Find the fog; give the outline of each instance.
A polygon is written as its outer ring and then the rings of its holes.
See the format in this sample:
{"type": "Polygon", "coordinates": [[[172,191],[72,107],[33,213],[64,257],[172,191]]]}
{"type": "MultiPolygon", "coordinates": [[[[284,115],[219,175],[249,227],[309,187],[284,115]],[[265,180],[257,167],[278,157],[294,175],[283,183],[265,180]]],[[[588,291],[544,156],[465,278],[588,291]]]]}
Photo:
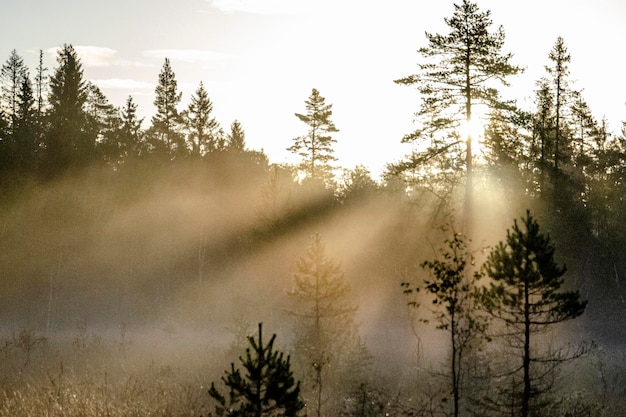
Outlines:
{"type": "MultiPolygon", "coordinates": [[[[329,257],[338,262],[351,289],[350,297],[358,308],[356,315],[359,333],[372,356],[368,384],[385,386],[385,413],[402,414],[399,397],[415,402],[420,395],[441,393],[441,367],[449,353],[446,333],[414,319],[430,314],[428,305],[418,312],[410,308],[399,284],[407,280],[418,282],[427,276],[418,263],[436,256],[445,235],[439,227],[454,217],[433,216],[434,208],[426,194],[414,198],[383,188],[343,202],[330,192],[306,190],[283,172],[217,163],[187,162],[164,165],[141,163],[115,171],[96,167],[44,183],[30,183],[4,203],[0,220],[1,323],[3,384],[33,396],[33,405],[50,401],[61,408],[61,400],[45,400],[60,386],[99,413],[111,404],[126,408],[128,415],[147,413],[198,415],[211,412],[207,388],[246,348],[246,338],[261,321],[269,333],[277,333],[279,347],[292,354],[294,319],[287,314],[297,259],[305,254],[312,235],[321,234],[329,257]]],[[[497,184],[479,184],[474,240],[478,264],[485,258],[482,249],[499,242],[524,203],[504,198],[497,184]]],[[[550,339],[556,344],[590,340],[602,332],[588,332],[607,312],[591,301],[592,317],[565,328],[550,339]]],[[[587,359],[588,369],[602,369],[602,378],[621,378],[610,371],[613,360],[620,364],[618,334],[604,340],[600,354],[587,359]]],[[[586,285],[588,298],[595,295],[583,277],[575,281],[586,285]]],[[[606,395],[615,387],[607,382],[606,395]]]]}

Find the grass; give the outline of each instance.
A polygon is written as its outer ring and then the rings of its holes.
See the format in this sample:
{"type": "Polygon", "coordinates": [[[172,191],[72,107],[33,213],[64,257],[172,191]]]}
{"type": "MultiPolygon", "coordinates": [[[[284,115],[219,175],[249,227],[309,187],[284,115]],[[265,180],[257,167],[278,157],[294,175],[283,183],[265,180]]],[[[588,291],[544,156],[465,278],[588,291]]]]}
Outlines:
{"type": "MultiPolygon", "coordinates": [[[[0,417],[22,417],[161,416],[194,416],[207,415],[209,410],[208,386],[212,380],[220,378],[218,369],[224,369],[227,352],[209,348],[201,349],[181,346],[159,351],[158,343],[149,350],[145,350],[146,346],[129,346],[127,338],[123,343],[118,339],[109,340],[93,335],[87,335],[81,328],[75,337],[46,337],[28,329],[19,329],[0,340],[0,417]],[[197,357],[204,358],[205,366],[198,363],[197,357]],[[171,349],[179,350],[175,355],[171,349]]],[[[160,333],[159,337],[169,337],[160,333]]]]}

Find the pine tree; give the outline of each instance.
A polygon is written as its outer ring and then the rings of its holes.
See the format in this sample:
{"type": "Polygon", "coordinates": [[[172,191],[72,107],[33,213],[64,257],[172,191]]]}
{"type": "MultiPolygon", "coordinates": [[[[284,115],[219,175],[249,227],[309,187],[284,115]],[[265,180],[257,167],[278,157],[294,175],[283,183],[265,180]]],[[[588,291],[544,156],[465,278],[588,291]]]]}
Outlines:
{"type": "Polygon", "coordinates": [[[213,105],[202,82],[200,82],[198,88],[192,97],[187,110],[185,113],[187,125],[189,131],[188,140],[191,146],[191,151],[192,155],[199,157],[208,152],[212,152],[217,149],[216,136],[219,129],[219,124],[216,119],[212,116],[213,109],[213,105]]]}
{"type": "Polygon", "coordinates": [[[542,358],[532,349],[535,336],[544,332],[556,324],[579,317],[585,311],[586,301],[581,301],[578,291],[559,291],[564,283],[565,266],[558,265],[554,259],[555,247],[548,235],[541,234],[537,221],[527,212],[526,217],[522,219],[523,227],[515,220],[512,230],[507,231],[506,243],[501,242],[492,250],[483,266],[486,273],[493,281],[482,293],[482,305],[489,315],[504,325],[503,335],[508,345],[514,348],[521,363],[511,374],[516,375],[520,370],[523,374],[523,390],[519,399],[520,415],[524,417],[531,415],[533,400],[537,400],[541,390],[538,385],[541,375],[533,373],[533,364],[551,363],[556,364],[566,359],[558,352],[542,358]]]}
{"type": "Polygon", "coordinates": [[[212,382],[209,392],[210,396],[217,402],[215,406],[215,414],[219,417],[296,417],[304,405],[300,398],[300,382],[295,381],[291,368],[289,355],[285,358],[282,352],[274,350],[275,334],[271,337],[268,343],[264,345],[262,330],[262,324],[259,324],[258,341],[249,335],[248,340],[251,347],[246,349],[246,357],[239,357],[244,373],[232,363],[231,368],[221,380],[229,390],[227,395],[222,394],[212,382]]]}
{"type": "Polygon", "coordinates": [[[294,144],[286,149],[302,158],[300,168],[309,180],[328,182],[332,180],[332,168],[329,164],[337,159],[334,156],[334,150],[332,146],[337,141],[330,135],[339,131],[331,120],[332,112],[332,104],[326,104],[324,99],[316,89],[312,89],[311,95],[305,102],[306,114],[295,113],[296,117],[307,125],[309,129],[305,135],[294,138],[294,144]]]}
{"type": "Polygon", "coordinates": [[[149,132],[153,141],[153,148],[158,149],[164,147],[166,152],[172,157],[187,155],[187,150],[185,145],[183,136],[180,130],[183,122],[177,107],[182,97],[182,92],[178,92],[178,88],[176,79],[168,58],[166,58],[159,75],[158,83],[155,92],[156,96],[154,102],[156,109],[156,113],[151,120],[152,125],[149,132]]]}
{"type": "MultiPolygon", "coordinates": [[[[502,26],[493,33],[489,31],[492,22],[489,11],[481,12],[476,4],[463,0],[461,4],[455,4],[453,17],[444,19],[451,30],[447,35],[425,33],[429,46],[418,49],[424,60],[419,66],[418,74],[395,80],[398,84],[415,85],[422,96],[422,105],[416,115],[421,125],[412,133],[405,135],[402,141],[408,143],[420,140],[430,140],[427,150],[414,153],[408,162],[398,165],[395,170],[408,170],[425,165],[436,164],[439,170],[447,171],[455,183],[457,174],[465,168],[466,184],[466,211],[471,211],[471,199],[473,166],[472,141],[478,138],[463,137],[462,126],[471,124],[475,105],[480,104],[492,109],[503,106],[495,82],[508,86],[506,78],[520,72],[520,68],[509,63],[513,55],[502,53],[505,36],[502,26]]],[[[466,218],[471,217],[471,213],[466,213],[466,218]]]]}

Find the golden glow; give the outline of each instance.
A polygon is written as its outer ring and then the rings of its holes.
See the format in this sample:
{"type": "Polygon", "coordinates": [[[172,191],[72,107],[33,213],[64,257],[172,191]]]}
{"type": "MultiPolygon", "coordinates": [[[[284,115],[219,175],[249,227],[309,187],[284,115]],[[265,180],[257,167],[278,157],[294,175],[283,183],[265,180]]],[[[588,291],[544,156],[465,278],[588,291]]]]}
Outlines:
{"type": "Polygon", "coordinates": [[[468,137],[472,140],[472,144],[476,144],[483,135],[484,131],[484,125],[482,121],[479,117],[475,117],[469,120],[464,120],[461,124],[460,129],[461,137],[466,141],[468,137]]]}
{"type": "Polygon", "coordinates": [[[459,132],[463,141],[471,140],[472,148],[472,152],[475,158],[479,160],[484,157],[484,141],[483,143],[485,126],[487,118],[478,112],[473,112],[474,114],[470,120],[463,120],[460,125],[459,132]]]}

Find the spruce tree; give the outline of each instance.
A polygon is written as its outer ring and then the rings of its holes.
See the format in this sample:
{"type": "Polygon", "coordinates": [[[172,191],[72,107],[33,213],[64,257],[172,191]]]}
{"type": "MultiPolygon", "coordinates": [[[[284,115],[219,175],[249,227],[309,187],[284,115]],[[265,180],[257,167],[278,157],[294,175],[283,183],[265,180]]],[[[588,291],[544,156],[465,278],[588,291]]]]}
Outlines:
{"type": "Polygon", "coordinates": [[[537,89],[535,93],[536,110],[533,122],[533,133],[535,140],[539,142],[535,147],[535,151],[531,155],[536,154],[536,159],[538,159],[539,177],[538,183],[540,192],[544,194],[546,185],[546,175],[551,157],[551,151],[554,140],[554,116],[553,95],[549,80],[542,78],[537,83],[537,89]]]}
{"type": "Polygon", "coordinates": [[[15,143],[15,163],[20,173],[34,174],[34,171],[38,140],[37,135],[37,115],[35,105],[35,100],[30,79],[27,77],[23,79],[18,96],[18,104],[12,141],[15,143]]]}
{"type": "Polygon", "coordinates": [[[208,152],[213,152],[218,148],[216,136],[219,129],[219,124],[212,114],[213,110],[213,105],[202,82],[201,81],[195,93],[191,98],[191,101],[185,114],[188,131],[188,141],[190,144],[192,155],[199,157],[208,152]]]}
{"type": "Polygon", "coordinates": [[[170,157],[183,156],[187,154],[187,151],[181,129],[183,121],[177,107],[181,100],[182,96],[182,92],[178,92],[178,87],[175,75],[170,65],[170,60],[166,57],[160,73],[157,86],[155,90],[155,96],[154,104],[156,108],[156,113],[151,120],[152,125],[149,131],[154,149],[156,150],[163,149],[170,157]]]}
{"type": "Polygon", "coordinates": [[[231,129],[228,135],[227,149],[241,152],[245,151],[246,147],[245,138],[245,132],[242,127],[240,122],[238,120],[234,120],[231,125],[231,129]]]}
{"type": "Polygon", "coordinates": [[[569,64],[571,60],[571,56],[564,44],[563,38],[559,36],[552,49],[549,54],[549,58],[552,62],[551,66],[546,66],[546,70],[552,77],[553,86],[554,106],[555,123],[554,130],[555,134],[554,141],[554,168],[557,175],[560,167],[559,163],[563,158],[564,149],[563,126],[563,110],[567,102],[569,93],[568,86],[569,64]]]}
{"type": "Polygon", "coordinates": [[[350,287],[344,277],[341,265],[327,255],[325,247],[319,234],[314,234],[305,256],[298,259],[296,272],[294,276],[294,288],[287,293],[295,307],[287,312],[295,318],[294,357],[306,376],[312,383],[310,395],[315,395],[315,416],[320,417],[322,413],[322,406],[326,401],[327,392],[334,392],[336,396],[341,388],[348,388],[344,378],[349,372],[358,380],[357,376],[365,367],[369,359],[367,348],[360,343],[355,317],[357,307],[350,300],[350,287]],[[350,369],[342,368],[346,363],[351,363],[350,369]]]}
{"type": "Polygon", "coordinates": [[[95,84],[87,82],[87,99],[85,105],[85,111],[87,118],[87,128],[91,136],[95,136],[98,144],[115,141],[114,135],[118,128],[120,123],[119,116],[119,110],[109,102],[109,100],[95,84]]]}
{"type": "Polygon", "coordinates": [[[50,125],[49,131],[44,143],[45,150],[44,175],[54,175],[65,170],[70,167],[82,166],[91,162],[95,156],[96,138],[88,134],[85,107],[88,96],[87,83],[84,79],[82,65],[73,46],[66,44],[59,50],[57,58],[59,65],[50,79],[50,85],[48,121],[50,125]]]}
{"type": "Polygon", "coordinates": [[[7,60],[2,66],[0,73],[1,93],[1,108],[7,118],[11,132],[16,128],[19,104],[19,95],[25,79],[29,78],[27,66],[24,63],[23,58],[19,56],[16,50],[12,50],[11,54],[7,60]]]}
{"type": "Polygon", "coordinates": [[[143,120],[137,117],[137,105],[133,100],[132,96],[128,96],[124,106],[120,111],[121,125],[121,130],[119,134],[120,155],[124,158],[136,158],[142,156],[145,151],[145,145],[143,141],[143,133],[141,127],[143,120]]]}
{"type": "Polygon", "coordinates": [[[251,347],[246,349],[246,356],[239,359],[243,368],[243,372],[232,363],[230,368],[221,379],[229,392],[225,395],[212,383],[208,393],[217,403],[215,407],[215,414],[219,417],[296,417],[304,405],[300,397],[300,382],[295,380],[291,368],[289,355],[285,358],[283,353],[274,349],[275,333],[266,344],[264,344],[262,330],[261,322],[258,329],[258,341],[251,336],[247,338],[251,347]]]}

